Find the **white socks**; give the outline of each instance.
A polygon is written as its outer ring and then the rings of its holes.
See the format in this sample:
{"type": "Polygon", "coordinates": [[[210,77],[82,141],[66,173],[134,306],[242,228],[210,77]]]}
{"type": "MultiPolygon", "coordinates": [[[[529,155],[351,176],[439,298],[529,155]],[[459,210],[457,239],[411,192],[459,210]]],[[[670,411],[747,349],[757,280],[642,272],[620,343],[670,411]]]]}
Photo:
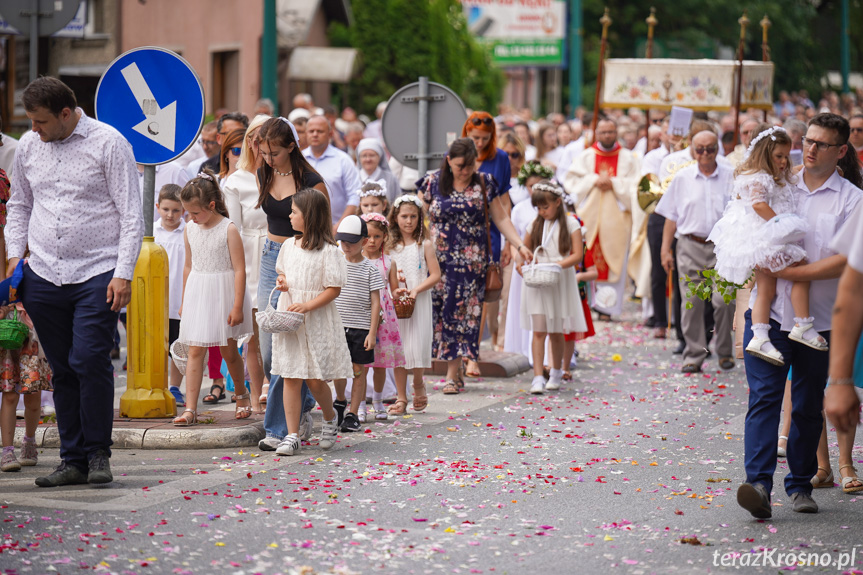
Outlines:
{"type": "Polygon", "coordinates": [[[563,377],[563,370],[559,369],[551,369],[550,374],[549,381],[561,382],[563,377]]]}
{"type": "Polygon", "coordinates": [[[770,324],[753,324],[752,327],[753,333],[755,338],[768,340],[761,345],[761,349],[767,353],[776,349],[770,341],[769,336],[770,324]]]}
{"type": "Polygon", "coordinates": [[[372,391],[373,408],[376,413],[380,413],[384,411],[383,400],[383,392],[372,391]]]}

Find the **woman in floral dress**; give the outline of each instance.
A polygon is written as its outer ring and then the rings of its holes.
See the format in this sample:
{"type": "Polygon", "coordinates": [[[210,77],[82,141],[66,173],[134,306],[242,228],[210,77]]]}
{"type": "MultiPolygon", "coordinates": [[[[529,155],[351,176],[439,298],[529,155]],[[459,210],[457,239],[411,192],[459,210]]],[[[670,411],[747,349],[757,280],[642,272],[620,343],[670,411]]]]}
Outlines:
{"type": "Polygon", "coordinates": [[[446,383],[442,391],[448,394],[460,392],[458,373],[463,358],[476,359],[479,351],[479,330],[489,259],[488,220],[492,221],[528,262],[532,255],[518,236],[499,198],[499,190],[493,178],[476,171],[477,150],[471,138],[462,138],[453,142],[440,170],[428,175],[417,183],[418,192],[429,211],[431,234],[441,269],[441,279],[432,292],[434,333],[432,351],[435,358],[448,362],[446,383]]]}

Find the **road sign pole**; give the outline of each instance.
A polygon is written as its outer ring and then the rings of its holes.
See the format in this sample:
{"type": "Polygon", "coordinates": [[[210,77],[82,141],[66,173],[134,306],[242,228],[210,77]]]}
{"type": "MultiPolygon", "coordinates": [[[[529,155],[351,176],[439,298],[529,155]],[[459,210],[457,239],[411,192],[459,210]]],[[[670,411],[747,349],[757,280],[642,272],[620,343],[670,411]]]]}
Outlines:
{"type": "Polygon", "coordinates": [[[418,171],[419,177],[423,178],[428,170],[428,94],[428,77],[419,77],[418,92],[419,99],[418,100],[418,171]]]}
{"type": "Polygon", "coordinates": [[[31,0],[30,29],[30,49],[29,72],[30,83],[34,81],[38,78],[38,58],[39,28],[39,0],[31,0]]]}
{"type": "Polygon", "coordinates": [[[149,165],[144,166],[143,183],[143,214],[145,229],[144,234],[147,238],[153,236],[154,216],[155,192],[155,180],[156,170],[155,166],[149,165]]]}

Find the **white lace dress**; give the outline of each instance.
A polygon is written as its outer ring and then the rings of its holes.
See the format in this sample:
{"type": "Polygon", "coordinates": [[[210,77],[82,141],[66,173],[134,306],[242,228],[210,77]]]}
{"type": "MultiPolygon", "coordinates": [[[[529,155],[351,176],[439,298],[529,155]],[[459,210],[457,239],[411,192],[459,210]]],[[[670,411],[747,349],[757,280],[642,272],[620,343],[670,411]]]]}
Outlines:
{"type": "MultiPolygon", "coordinates": [[[[425,368],[431,368],[432,358],[432,341],[433,331],[431,290],[426,290],[418,295],[411,318],[398,320],[400,333],[404,352],[406,369],[425,368]]],[[[404,275],[408,290],[412,289],[424,281],[428,276],[428,270],[421,244],[416,243],[406,246],[401,244],[393,248],[390,253],[391,259],[396,262],[400,274],[404,275]]]]}
{"type": "Polygon", "coordinates": [[[808,228],[807,222],[795,213],[795,203],[792,186],[788,184],[778,185],[768,173],[760,172],[753,174],[741,174],[735,178],[731,201],[727,205],[723,216],[715,225],[708,239],[713,242],[717,261],[715,269],[720,276],[734,283],[743,284],[750,276],[755,267],[776,272],[804,259],[807,252],[798,244],[804,237],[808,228]],[[767,222],[753,210],[752,205],[765,201],[777,215],[767,222]]]}
{"type": "MultiPolygon", "coordinates": [[[[272,372],[285,378],[330,380],[352,378],[352,366],[342,321],[334,302],[305,314],[304,324],[294,333],[273,333],[272,372]]],[[[288,239],[281,247],[276,266],[277,273],[285,275],[289,290],[280,294],[277,310],[285,310],[293,303],[305,303],[315,298],[327,287],[345,287],[347,271],[345,256],[337,246],[327,244],[323,249],[314,251],[304,250],[292,239],[288,239]]]]}
{"type": "Polygon", "coordinates": [[[185,284],[179,340],[191,346],[205,347],[224,346],[228,344],[228,338],[237,341],[252,334],[252,316],[248,289],[244,292],[242,324],[232,327],[228,325],[228,317],[235,300],[234,273],[227,241],[228,227],[233,224],[227,217],[208,230],[191,221],[186,225],[185,232],[191,249],[192,267],[185,284]]]}

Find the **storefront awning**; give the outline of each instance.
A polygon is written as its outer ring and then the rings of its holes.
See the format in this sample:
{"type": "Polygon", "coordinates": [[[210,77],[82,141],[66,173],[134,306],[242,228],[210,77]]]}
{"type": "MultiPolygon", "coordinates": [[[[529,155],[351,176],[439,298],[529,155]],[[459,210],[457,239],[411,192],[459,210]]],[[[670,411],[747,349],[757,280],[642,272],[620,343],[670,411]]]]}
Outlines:
{"type": "Polygon", "coordinates": [[[313,47],[300,46],[293,49],[290,56],[287,75],[291,81],[316,81],[338,83],[348,83],[353,76],[357,50],[349,48],[313,47]]]}

